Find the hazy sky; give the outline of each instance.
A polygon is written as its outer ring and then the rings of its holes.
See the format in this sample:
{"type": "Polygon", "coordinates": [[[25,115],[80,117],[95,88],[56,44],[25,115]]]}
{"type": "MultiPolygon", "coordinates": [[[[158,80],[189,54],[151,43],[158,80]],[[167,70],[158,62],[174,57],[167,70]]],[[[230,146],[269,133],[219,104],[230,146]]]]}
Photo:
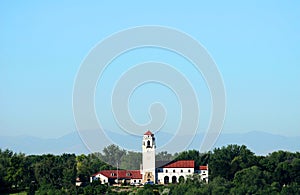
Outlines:
{"type": "MultiPolygon", "coordinates": [[[[98,43],[115,32],[137,26],[148,25],[160,25],[177,29],[190,35],[205,47],[216,63],[223,78],[227,97],[227,110],[223,133],[257,131],[262,131],[291,136],[300,135],[300,1],[251,1],[247,3],[238,1],[213,1],[209,3],[194,1],[174,4],[174,1],[150,1],[141,3],[140,1],[118,1],[88,1],[65,1],[57,3],[38,1],[0,1],[0,10],[0,135],[32,135],[40,137],[58,137],[76,130],[72,109],[72,96],[74,80],[82,62],[92,48],[98,43]]],[[[117,126],[109,113],[108,95],[116,80],[125,69],[141,61],[156,60],[164,61],[177,67],[185,63],[177,56],[167,51],[156,49],[146,48],[139,51],[132,51],[117,59],[112,63],[98,83],[95,103],[99,119],[104,121],[106,129],[117,131],[117,126]],[[122,69],[119,64],[125,64],[122,69]]],[[[176,128],[179,110],[176,106],[176,96],[162,86],[151,83],[137,90],[130,101],[131,114],[138,122],[145,123],[148,119],[147,110],[150,103],[157,100],[164,102],[166,109],[171,109],[165,129],[176,128]]],[[[210,105],[209,93],[201,75],[196,74],[188,65],[180,69],[190,80],[196,89],[201,105],[200,128],[205,128],[209,119],[210,105]]]]}

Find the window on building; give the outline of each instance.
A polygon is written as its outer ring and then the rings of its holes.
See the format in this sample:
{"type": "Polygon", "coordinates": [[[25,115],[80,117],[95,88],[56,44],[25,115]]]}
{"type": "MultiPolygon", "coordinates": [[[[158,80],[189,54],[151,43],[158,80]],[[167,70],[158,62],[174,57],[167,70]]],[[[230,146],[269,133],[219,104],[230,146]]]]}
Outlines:
{"type": "Polygon", "coordinates": [[[166,176],[164,178],[164,184],[168,184],[169,182],[169,178],[170,177],[166,176]]]}
{"type": "Polygon", "coordinates": [[[174,168],[173,173],[175,173],[175,169],[174,168]]]}
{"type": "Polygon", "coordinates": [[[178,177],[174,176],[172,178],[172,183],[177,183],[177,178],[178,177]]]}
{"type": "Polygon", "coordinates": [[[168,170],[166,170],[166,173],[168,173],[168,170]]]}
{"type": "Polygon", "coordinates": [[[181,173],[183,173],[183,170],[181,168],[181,173]]]}
{"type": "Polygon", "coordinates": [[[189,168],[188,173],[190,173],[190,169],[189,168]]]}

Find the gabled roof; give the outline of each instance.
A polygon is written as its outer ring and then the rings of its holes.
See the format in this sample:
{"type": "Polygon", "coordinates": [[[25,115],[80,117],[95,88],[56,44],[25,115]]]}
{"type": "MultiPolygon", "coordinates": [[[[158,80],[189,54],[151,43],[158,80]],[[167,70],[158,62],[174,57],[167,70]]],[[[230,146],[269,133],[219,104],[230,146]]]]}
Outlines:
{"type": "Polygon", "coordinates": [[[194,168],[194,160],[179,160],[177,161],[173,161],[161,167],[164,168],[194,168]]]}
{"type": "Polygon", "coordinates": [[[153,133],[152,132],[148,130],[145,134],[144,132],[144,135],[153,135],[153,133]]]}
{"type": "Polygon", "coordinates": [[[108,178],[111,179],[118,179],[116,178],[123,179],[142,179],[142,176],[140,170],[104,170],[99,172],[98,172],[92,175],[93,176],[95,176],[99,174],[103,175],[108,178]]]}
{"type": "Polygon", "coordinates": [[[199,170],[208,170],[208,166],[199,166],[199,170]]]}

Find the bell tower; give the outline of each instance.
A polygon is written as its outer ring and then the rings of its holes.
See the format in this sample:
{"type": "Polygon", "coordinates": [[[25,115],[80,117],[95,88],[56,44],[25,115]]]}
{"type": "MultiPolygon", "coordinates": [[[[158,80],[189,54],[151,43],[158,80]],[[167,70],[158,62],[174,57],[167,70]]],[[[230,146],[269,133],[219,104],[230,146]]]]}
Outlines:
{"type": "Polygon", "coordinates": [[[156,147],[155,143],[155,139],[154,135],[151,131],[147,131],[144,135],[143,137],[142,146],[142,167],[143,183],[150,181],[156,182],[155,173],[155,147],[156,147]]]}

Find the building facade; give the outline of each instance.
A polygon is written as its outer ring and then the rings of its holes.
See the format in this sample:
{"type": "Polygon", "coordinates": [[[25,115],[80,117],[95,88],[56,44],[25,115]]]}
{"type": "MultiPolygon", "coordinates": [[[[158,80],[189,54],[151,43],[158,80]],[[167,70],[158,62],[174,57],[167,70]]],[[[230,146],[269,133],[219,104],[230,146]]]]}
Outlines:
{"type": "Polygon", "coordinates": [[[152,182],[157,184],[161,184],[178,183],[185,180],[190,176],[194,174],[200,174],[200,178],[205,182],[208,182],[208,165],[206,166],[195,167],[195,163],[194,160],[183,160],[163,162],[159,162],[155,161],[155,151],[156,147],[154,134],[148,131],[143,135],[142,146],[142,162],[140,170],[104,170],[94,174],[91,177],[89,181],[98,180],[102,183],[107,183],[111,184],[118,183],[128,183],[136,185],[137,184],[144,184],[147,182],[152,182]]]}
{"type": "Polygon", "coordinates": [[[149,131],[148,131],[143,135],[142,146],[142,161],[141,172],[143,176],[143,183],[148,182],[146,181],[151,181],[155,182],[156,181],[155,166],[155,147],[156,149],[154,134],[149,131]]]}
{"type": "Polygon", "coordinates": [[[195,160],[179,160],[181,161],[170,162],[164,165],[157,168],[157,181],[155,181],[159,184],[177,183],[179,182],[187,179],[187,176],[192,174],[195,172],[194,161],[195,160]]]}
{"type": "Polygon", "coordinates": [[[113,184],[118,183],[137,184],[141,184],[142,182],[142,176],[140,170],[104,170],[94,174],[90,177],[90,182],[94,181],[92,180],[97,180],[103,184],[106,183],[113,184]]]}

